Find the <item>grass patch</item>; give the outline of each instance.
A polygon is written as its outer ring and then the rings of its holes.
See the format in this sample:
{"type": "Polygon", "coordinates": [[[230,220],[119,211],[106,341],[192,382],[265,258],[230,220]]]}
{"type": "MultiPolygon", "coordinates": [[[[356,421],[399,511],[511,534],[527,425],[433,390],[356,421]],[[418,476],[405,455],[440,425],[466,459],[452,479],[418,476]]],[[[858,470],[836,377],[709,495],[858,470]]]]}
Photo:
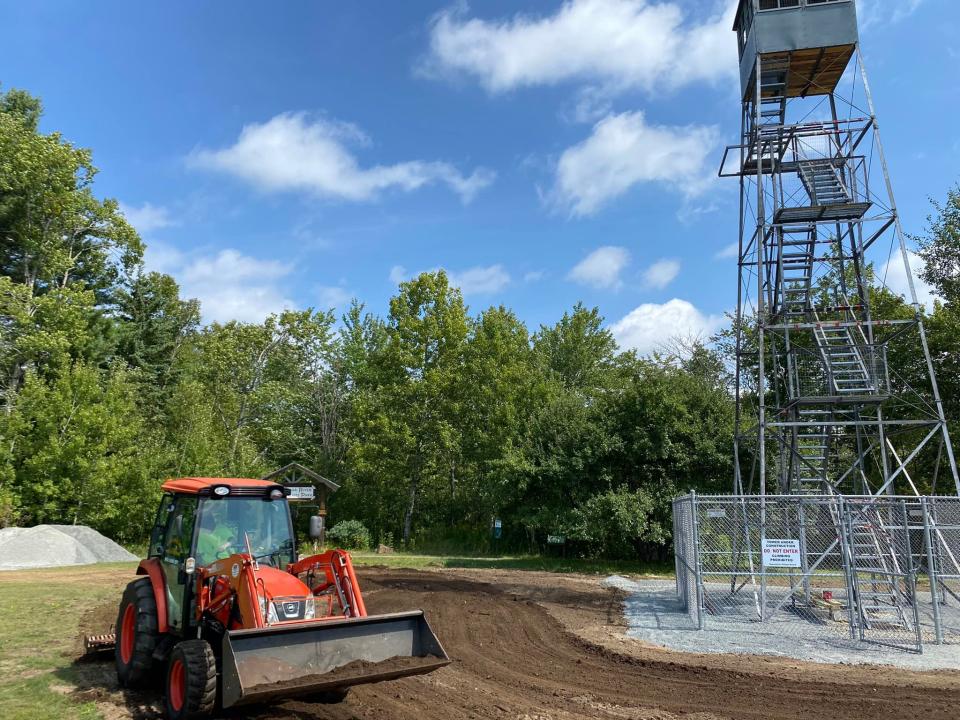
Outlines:
{"type": "Polygon", "coordinates": [[[100,716],[93,702],[79,703],[53,686],[64,686],[72,674],[72,664],[81,646],[79,636],[81,619],[85,613],[114,598],[119,601],[121,589],[132,576],[135,565],[127,563],[7,572],[0,573],[0,717],[6,720],[94,720],[100,716]]]}
{"type": "Polygon", "coordinates": [[[529,570],[566,573],[597,574],[607,575],[616,574],[670,576],[674,573],[673,563],[644,563],[633,561],[595,560],[540,556],[522,556],[482,557],[410,554],[406,553],[380,554],[364,552],[352,552],[352,557],[356,565],[380,565],[389,567],[417,569],[435,567],[444,568],[529,570]]]}

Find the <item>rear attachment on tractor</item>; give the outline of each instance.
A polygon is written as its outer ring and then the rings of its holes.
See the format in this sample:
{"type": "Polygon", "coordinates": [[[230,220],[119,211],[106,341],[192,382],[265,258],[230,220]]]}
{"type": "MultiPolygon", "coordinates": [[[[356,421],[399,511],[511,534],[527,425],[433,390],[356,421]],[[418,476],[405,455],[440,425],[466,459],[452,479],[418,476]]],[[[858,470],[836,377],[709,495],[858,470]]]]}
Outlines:
{"type": "Polygon", "coordinates": [[[115,633],[108,633],[96,635],[84,635],[84,651],[86,655],[96,655],[113,652],[115,647],[115,633]]]}

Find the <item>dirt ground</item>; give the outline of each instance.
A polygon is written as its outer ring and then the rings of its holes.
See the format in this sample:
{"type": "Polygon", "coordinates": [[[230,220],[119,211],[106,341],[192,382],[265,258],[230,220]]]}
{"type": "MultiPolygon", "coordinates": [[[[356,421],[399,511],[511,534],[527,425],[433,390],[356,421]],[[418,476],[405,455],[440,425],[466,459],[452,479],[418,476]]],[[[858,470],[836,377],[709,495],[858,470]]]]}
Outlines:
{"type": "MultiPolygon", "coordinates": [[[[881,667],[821,665],[764,657],[687,654],[651,647],[625,637],[618,592],[601,587],[597,577],[516,571],[482,570],[406,570],[363,567],[359,576],[370,614],[422,608],[454,663],[429,675],[353,688],[345,702],[333,706],[294,702],[240,708],[225,717],[261,720],[378,720],[480,718],[508,718],[512,720],[570,720],[578,718],[669,720],[682,717],[690,720],[810,718],[840,720],[851,718],[958,718],[956,699],[960,684],[960,673],[943,671],[919,673],[881,667]]],[[[159,717],[159,695],[123,693],[117,689],[111,658],[103,662],[77,661],[70,674],[76,697],[96,700],[107,720],[159,717]]],[[[81,622],[86,632],[101,631],[114,620],[114,603],[90,613],[81,622]]]]}

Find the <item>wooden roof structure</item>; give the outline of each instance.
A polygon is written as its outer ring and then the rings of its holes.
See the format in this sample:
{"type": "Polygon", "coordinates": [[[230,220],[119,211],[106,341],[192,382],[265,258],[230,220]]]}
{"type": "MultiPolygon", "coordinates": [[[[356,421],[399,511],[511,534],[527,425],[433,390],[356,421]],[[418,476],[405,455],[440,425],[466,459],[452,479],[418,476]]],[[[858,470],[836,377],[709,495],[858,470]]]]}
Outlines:
{"type": "Polygon", "coordinates": [[[324,477],[307,467],[297,462],[293,462],[274,471],[264,476],[262,480],[277,482],[281,484],[294,484],[308,482],[312,484],[325,486],[329,492],[336,492],[340,486],[336,483],[324,477]]]}
{"type": "Polygon", "coordinates": [[[326,478],[300,463],[292,462],[264,476],[262,480],[275,482],[285,486],[309,484],[314,486],[317,491],[317,499],[319,508],[318,515],[326,516],[326,507],[328,496],[339,489],[340,485],[326,478]]]}

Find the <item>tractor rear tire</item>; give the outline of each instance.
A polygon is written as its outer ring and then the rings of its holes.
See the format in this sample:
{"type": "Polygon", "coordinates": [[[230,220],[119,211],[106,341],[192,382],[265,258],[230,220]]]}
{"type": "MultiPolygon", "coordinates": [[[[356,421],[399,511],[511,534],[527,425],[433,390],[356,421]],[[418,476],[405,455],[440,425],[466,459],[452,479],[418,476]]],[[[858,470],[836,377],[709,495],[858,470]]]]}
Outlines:
{"type": "Polygon", "coordinates": [[[143,687],[155,678],[153,654],[160,639],[158,628],[158,614],[152,584],[149,578],[140,578],[128,584],[122,596],[115,628],[115,658],[119,685],[126,688],[143,687]]]}
{"type": "Polygon", "coordinates": [[[189,718],[202,718],[211,715],[215,708],[217,695],[216,659],[209,643],[201,639],[192,639],[178,643],[173,649],[168,663],[165,697],[166,719],[171,720],[185,720],[189,718]]]}

